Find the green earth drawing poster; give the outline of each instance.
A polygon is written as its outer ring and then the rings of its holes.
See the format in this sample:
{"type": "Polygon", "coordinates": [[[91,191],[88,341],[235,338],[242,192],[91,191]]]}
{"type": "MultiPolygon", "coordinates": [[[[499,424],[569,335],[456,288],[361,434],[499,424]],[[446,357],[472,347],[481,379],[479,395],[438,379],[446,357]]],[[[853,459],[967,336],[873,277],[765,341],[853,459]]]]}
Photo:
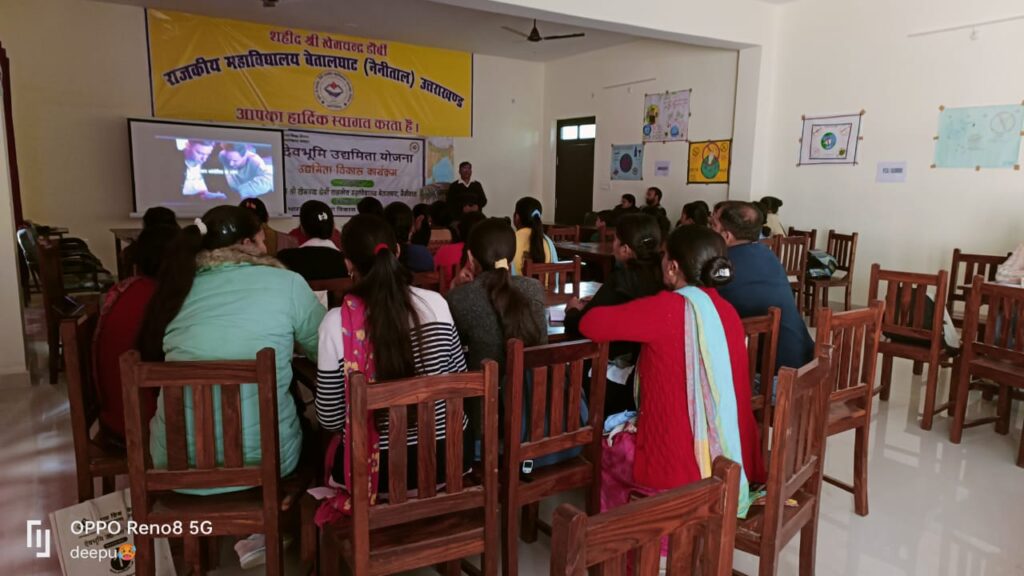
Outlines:
{"type": "Polygon", "coordinates": [[[1024,124],[1024,105],[1014,105],[953,108],[942,108],[940,112],[938,134],[935,151],[935,168],[1014,168],[1020,165],[1019,160],[1022,124],[1024,124]]]}
{"type": "Polygon", "coordinates": [[[716,184],[729,182],[729,171],[731,160],[731,139],[709,141],[689,142],[688,184],[716,184]]]}
{"type": "Polygon", "coordinates": [[[799,165],[830,164],[840,164],[857,165],[857,152],[860,136],[862,113],[854,114],[818,117],[804,117],[801,144],[799,165]]]}

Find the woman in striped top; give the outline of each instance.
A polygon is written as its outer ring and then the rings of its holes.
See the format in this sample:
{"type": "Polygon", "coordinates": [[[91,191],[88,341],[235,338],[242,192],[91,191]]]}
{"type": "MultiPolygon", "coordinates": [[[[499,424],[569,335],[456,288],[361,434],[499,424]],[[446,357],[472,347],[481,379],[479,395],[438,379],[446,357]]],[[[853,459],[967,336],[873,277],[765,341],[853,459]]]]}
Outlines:
{"type": "MultiPolygon", "coordinates": [[[[342,245],[347,268],[355,283],[340,307],[329,311],[320,327],[316,405],[318,420],[324,429],[341,432],[344,438],[334,459],[332,476],[337,484],[346,485],[344,471],[348,398],[346,388],[346,373],[359,368],[373,380],[391,380],[421,375],[434,375],[466,371],[466,365],[461,343],[446,302],[439,294],[411,286],[411,274],[399,261],[399,249],[393,232],[383,219],[370,215],[360,215],[351,219],[342,230],[342,245]],[[364,364],[356,353],[360,348],[371,361],[364,364]]],[[[387,418],[377,418],[375,431],[379,434],[380,466],[378,484],[385,493],[388,485],[387,456],[389,445],[387,418]]],[[[435,404],[435,419],[439,478],[443,479],[445,467],[445,403],[441,400],[435,404]]],[[[410,489],[417,485],[416,454],[417,428],[410,425],[408,436],[407,484],[410,489]]],[[[467,448],[472,449],[472,441],[466,441],[467,448]]]]}

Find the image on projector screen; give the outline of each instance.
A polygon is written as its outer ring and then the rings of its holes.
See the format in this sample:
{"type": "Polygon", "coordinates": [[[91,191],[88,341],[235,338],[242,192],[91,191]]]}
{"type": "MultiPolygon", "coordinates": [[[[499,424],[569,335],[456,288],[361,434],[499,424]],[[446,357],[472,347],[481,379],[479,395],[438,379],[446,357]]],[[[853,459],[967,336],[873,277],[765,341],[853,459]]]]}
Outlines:
{"type": "Polygon", "coordinates": [[[272,215],[285,215],[281,132],[277,130],[242,128],[130,119],[133,179],[136,216],[153,206],[169,207],[182,217],[200,216],[215,205],[237,204],[246,199],[259,197],[272,215]]]}
{"type": "Polygon", "coordinates": [[[165,138],[174,148],[166,151],[182,164],[184,175],[180,186],[181,196],[196,196],[204,199],[219,200],[235,199],[235,194],[242,199],[262,196],[274,190],[273,159],[270,155],[272,146],[245,142],[216,142],[211,140],[165,138]],[[266,156],[261,156],[260,149],[265,150],[266,156]]]}

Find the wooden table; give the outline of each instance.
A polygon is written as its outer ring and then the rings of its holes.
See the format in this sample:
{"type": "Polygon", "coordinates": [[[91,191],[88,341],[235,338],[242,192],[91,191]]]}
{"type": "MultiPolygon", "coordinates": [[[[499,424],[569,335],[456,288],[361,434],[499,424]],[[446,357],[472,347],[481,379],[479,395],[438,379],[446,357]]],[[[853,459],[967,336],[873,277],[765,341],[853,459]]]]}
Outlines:
{"type": "Polygon", "coordinates": [[[129,272],[125,268],[122,256],[123,242],[125,246],[135,241],[141,232],[142,228],[111,228],[110,230],[114,235],[117,264],[116,268],[117,276],[119,280],[126,278],[129,272]]]}
{"type": "Polygon", "coordinates": [[[578,255],[582,261],[591,263],[602,268],[602,281],[606,281],[610,276],[615,263],[615,259],[611,243],[586,242],[574,243],[563,242],[555,244],[559,259],[567,259],[578,255]]]}
{"type": "MultiPolygon", "coordinates": [[[[573,296],[573,284],[566,284],[564,293],[558,293],[546,292],[546,303],[548,306],[565,305],[573,296]]],[[[580,290],[579,299],[584,300],[589,299],[593,297],[601,287],[602,283],[593,281],[580,282],[580,290]]]]}
{"type": "MultiPolygon", "coordinates": [[[[548,320],[547,325],[547,331],[549,343],[554,343],[566,341],[565,327],[563,322],[553,323],[548,320]]],[[[580,287],[581,295],[581,300],[587,300],[593,297],[602,284],[598,282],[582,282],[580,287]]],[[[558,295],[548,295],[548,307],[546,310],[546,315],[549,319],[552,311],[560,312],[564,312],[567,299],[560,302],[553,302],[553,296],[560,296],[558,295]]]]}

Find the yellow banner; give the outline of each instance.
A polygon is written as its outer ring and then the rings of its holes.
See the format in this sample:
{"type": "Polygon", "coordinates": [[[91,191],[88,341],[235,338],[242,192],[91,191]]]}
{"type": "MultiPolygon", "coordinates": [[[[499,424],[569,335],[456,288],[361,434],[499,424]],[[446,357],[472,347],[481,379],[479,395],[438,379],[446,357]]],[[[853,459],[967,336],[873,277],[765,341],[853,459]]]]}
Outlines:
{"type": "Polygon", "coordinates": [[[471,136],[473,56],[469,53],[289,28],[148,9],[147,17],[154,115],[162,117],[342,131],[460,137],[471,136]]]}
{"type": "Polygon", "coordinates": [[[688,183],[706,184],[723,183],[729,183],[729,172],[731,160],[731,140],[719,140],[715,141],[689,142],[688,183]]]}

